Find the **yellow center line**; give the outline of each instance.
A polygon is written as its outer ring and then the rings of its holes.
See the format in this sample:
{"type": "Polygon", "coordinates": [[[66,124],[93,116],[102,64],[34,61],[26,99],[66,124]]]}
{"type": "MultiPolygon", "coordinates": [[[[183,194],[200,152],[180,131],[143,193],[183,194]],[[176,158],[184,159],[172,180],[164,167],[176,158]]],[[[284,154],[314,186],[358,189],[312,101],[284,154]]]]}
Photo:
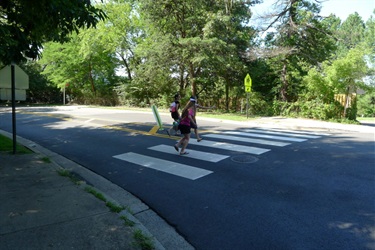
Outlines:
{"type": "MultiPolygon", "coordinates": [[[[172,139],[174,140],[178,140],[182,137],[176,136],[170,136],[166,134],[158,134],[157,132],[159,128],[157,125],[152,128],[149,132],[140,130],[133,129],[125,127],[109,125],[103,126],[103,128],[105,128],[124,131],[127,132],[143,135],[152,136],[163,138],[172,139]]],[[[52,117],[59,118],[63,120],[72,120],[77,117],[61,114],[49,114],[37,112],[22,111],[18,111],[19,113],[28,114],[32,114],[42,116],[52,117]]],[[[135,122],[127,124],[135,124],[149,126],[149,124],[146,124],[138,122],[135,122]]],[[[199,130],[200,133],[206,133],[208,132],[215,133],[214,131],[204,130],[199,130]]],[[[111,121],[116,121],[114,120],[102,119],[98,118],[93,118],[94,120],[111,121]]],[[[193,133],[193,128],[192,131],[193,133]]]]}
{"type": "Polygon", "coordinates": [[[168,136],[167,134],[163,134],[153,133],[145,131],[137,130],[124,127],[119,126],[115,126],[107,125],[109,126],[104,126],[104,128],[112,129],[117,130],[133,133],[138,134],[149,136],[153,136],[158,137],[171,139],[175,140],[179,140],[180,138],[181,137],[173,136],[168,136]]]}

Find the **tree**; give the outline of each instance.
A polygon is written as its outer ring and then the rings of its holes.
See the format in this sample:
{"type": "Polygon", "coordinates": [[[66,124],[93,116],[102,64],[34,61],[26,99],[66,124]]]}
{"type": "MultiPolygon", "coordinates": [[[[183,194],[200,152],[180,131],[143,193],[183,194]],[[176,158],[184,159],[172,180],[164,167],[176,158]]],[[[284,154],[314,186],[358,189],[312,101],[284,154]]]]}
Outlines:
{"type": "Polygon", "coordinates": [[[317,5],[318,1],[297,0],[279,1],[275,4],[277,11],[273,16],[272,20],[268,27],[275,26],[276,32],[270,32],[266,38],[266,45],[271,48],[274,54],[274,59],[271,67],[275,69],[280,77],[278,89],[282,101],[295,101],[297,98],[302,86],[299,84],[310,66],[315,66],[330,57],[331,53],[335,48],[334,46],[335,42],[326,24],[318,14],[321,6],[317,5]]]}
{"type": "MultiPolygon", "coordinates": [[[[242,82],[246,71],[244,62],[253,31],[247,24],[251,15],[249,11],[250,5],[258,1],[231,0],[225,1],[193,0],[164,1],[160,0],[140,0],[141,11],[147,21],[150,28],[147,33],[150,37],[140,46],[138,51],[142,62],[135,81],[150,82],[149,75],[142,74],[142,72],[151,72],[145,68],[153,68],[154,72],[167,73],[160,79],[164,79],[169,76],[173,91],[186,92],[185,90],[190,87],[192,96],[207,90],[213,90],[216,84],[225,84],[226,106],[228,110],[230,88],[234,87],[234,84],[242,82]]],[[[153,80],[159,78],[154,75],[153,80]]],[[[162,84],[157,80],[156,84],[162,84]]]]}
{"type": "Polygon", "coordinates": [[[135,67],[138,63],[135,54],[136,46],[144,39],[145,39],[144,25],[138,13],[138,6],[132,1],[127,1],[111,0],[100,6],[99,7],[106,13],[107,19],[97,24],[97,33],[99,33],[100,42],[106,51],[113,53],[118,61],[118,65],[117,69],[125,73],[127,79],[131,81],[133,76],[135,67]]]}
{"type": "Polygon", "coordinates": [[[114,60],[113,52],[106,50],[100,42],[101,33],[91,29],[81,30],[79,34],[74,34],[70,36],[70,41],[63,44],[51,42],[46,44],[41,60],[39,62],[44,68],[43,74],[48,76],[53,83],[61,89],[65,88],[68,84],[68,92],[73,100],[80,103],[92,104],[115,105],[117,102],[113,88],[120,79],[115,73],[116,63],[114,60]]]}
{"type": "Polygon", "coordinates": [[[40,53],[43,43],[49,41],[54,41],[63,42],[67,40],[69,35],[73,31],[77,31],[83,27],[94,27],[99,20],[103,20],[105,17],[104,12],[92,6],[88,0],[40,0],[36,1],[24,0],[2,0],[0,3],[0,61],[5,65],[11,62],[17,63],[28,58],[36,59],[40,53]]]}
{"type": "Polygon", "coordinates": [[[335,34],[338,39],[338,46],[337,57],[343,57],[347,54],[349,50],[355,48],[356,46],[364,41],[365,24],[364,22],[357,12],[353,14],[349,15],[347,19],[343,22],[335,34]]]}
{"type": "Polygon", "coordinates": [[[33,61],[29,61],[24,64],[22,63],[20,66],[27,74],[29,77],[29,88],[27,91],[27,101],[30,101],[32,103],[62,103],[62,97],[60,89],[54,84],[49,80],[48,80],[46,76],[40,73],[42,70],[40,65],[33,61]]]}
{"type": "MultiPolygon", "coordinates": [[[[331,63],[327,61],[323,63],[320,69],[316,68],[311,69],[308,74],[304,78],[307,88],[305,94],[308,100],[311,99],[318,99],[326,103],[333,103],[335,94],[345,94],[344,117],[347,117],[347,112],[349,97],[352,93],[356,93],[359,88],[365,88],[363,80],[369,70],[365,58],[365,52],[363,48],[357,47],[358,48],[351,49],[346,56],[335,60],[331,63]]],[[[352,118],[350,119],[355,119],[355,113],[352,118]]]]}

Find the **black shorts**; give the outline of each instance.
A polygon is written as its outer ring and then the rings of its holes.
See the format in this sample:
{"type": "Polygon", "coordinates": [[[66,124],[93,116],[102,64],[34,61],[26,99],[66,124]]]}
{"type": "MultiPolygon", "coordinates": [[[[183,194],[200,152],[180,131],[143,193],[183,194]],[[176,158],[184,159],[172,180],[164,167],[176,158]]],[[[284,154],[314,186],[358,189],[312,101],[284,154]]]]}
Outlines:
{"type": "Polygon", "coordinates": [[[197,129],[197,125],[192,123],[191,121],[190,123],[190,127],[193,129],[197,129]]]}
{"type": "Polygon", "coordinates": [[[172,111],[171,116],[175,121],[179,119],[178,113],[177,112],[173,112],[172,111]]]}
{"type": "Polygon", "coordinates": [[[181,132],[181,134],[189,134],[191,133],[191,129],[189,125],[184,125],[180,124],[178,127],[181,132]]]}

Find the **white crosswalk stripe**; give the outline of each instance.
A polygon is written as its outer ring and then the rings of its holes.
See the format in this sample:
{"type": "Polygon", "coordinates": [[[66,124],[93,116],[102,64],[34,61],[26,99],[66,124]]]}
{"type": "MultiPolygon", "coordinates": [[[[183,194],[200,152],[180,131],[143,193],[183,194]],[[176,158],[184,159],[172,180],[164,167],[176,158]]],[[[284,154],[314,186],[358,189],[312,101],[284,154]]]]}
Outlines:
{"type": "MultiPolygon", "coordinates": [[[[211,153],[205,152],[189,149],[189,153],[188,155],[184,155],[184,157],[197,159],[200,160],[212,162],[218,162],[225,159],[229,157],[230,156],[211,153]]],[[[178,154],[172,145],[164,145],[163,144],[147,148],[156,151],[175,155],[178,154]]]]}
{"type": "Polygon", "coordinates": [[[302,142],[308,140],[306,139],[296,138],[284,136],[280,136],[264,134],[256,133],[248,133],[233,131],[224,131],[223,134],[240,134],[247,137],[263,138],[270,139],[286,141],[295,142],[302,142]]]}
{"type": "Polygon", "coordinates": [[[292,132],[278,131],[266,130],[248,129],[243,130],[246,132],[252,132],[266,134],[270,134],[286,136],[299,137],[311,139],[316,139],[321,137],[322,136],[316,135],[311,135],[314,133],[309,133],[309,135],[292,132]]]}
{"type": "MultiPolygon", "coordinates": [[[[245,137],[232,136],[217,134],[205,134],[204,137],[222,139],[245,142],[252,143],[267,145],[283,147],[284,146],[290,145],[290,143],[281,142],[277,141],[273,141],[260,139],[244,138],[245,137]]],[[[236,133],[239,135],[244,135],[244,133],[236,133]]]]}
{"type": "Polygon", "coordinates": [[[232,144],[224,142],[211,141],[205,140],[198,142],[194,140],[190,140],[188,144],[215,148],[233,151],[246,153],[259,155],[269,151],[271,150],[262,148],[247,146],[232,144]]]}
{"type": "MultiPolygon", "coordinates": [[[[188,155],[181,156],[181,159],[186,158],[190,158],[202,161],[216,163],[228,158],[233,153],[228,153],[228,155],[216,153],[206,152],[204,148],[211,148],[256,155],[260,155],[271,150],[267,148],[250,146],[243,144],[256,144],[277,147],[283,147],[295,142],[302,142],[311,139],[315,139],[328,134],[322,134],[306,132],[281,130],[244,129],[239,131],[223,131],[219,133],[203,135],[203,140],[199,142],[193,139],[189,140],[188,155]],[[218,139],[226,141],[231,141],[231,143],[221,141],[212,141],[218,139]],[[232,142],[241,142],[242,145],[236,144],[232,142]]],[[[214,172],[205,169],[187,165],[169,160],[162,159],[132,152],[128,152],[123,154],[112,156],[115,158],[141,166],[192,180],[197,180],[214,172]]],[[[162,144],[150,147],[147,149],[159,152],[163,154],[169,154],[178,155],[172,144],[168,145],[162,144]]],[[[174,159],[178,161],[176,157],[174,159]]]]}
{"type": "Polygon", "coordinates": [[[298,136],[298,134],[302,134],[303,137],[303,134],[311,135],[315,135],[320,137],[323,136],[328,136],[331,134],[319,132],[307,131],[298,131],[294,130],[278,129],[273,128],[273,129],[268,130],[260,129],[254,129],[252,130],[263,131],[268,131],[270,133],[289,133],[293,135],[294,136],[298,136]]]}
{"type": "Polygon", "coordinates": [[[182,177],[193,180],[200,178],[214,172],[207,170],[187,165],[161,159],[131,152],[122,154],[113,156],[115,158],[136,164],[145,167],[153,169],[182,177]]]}

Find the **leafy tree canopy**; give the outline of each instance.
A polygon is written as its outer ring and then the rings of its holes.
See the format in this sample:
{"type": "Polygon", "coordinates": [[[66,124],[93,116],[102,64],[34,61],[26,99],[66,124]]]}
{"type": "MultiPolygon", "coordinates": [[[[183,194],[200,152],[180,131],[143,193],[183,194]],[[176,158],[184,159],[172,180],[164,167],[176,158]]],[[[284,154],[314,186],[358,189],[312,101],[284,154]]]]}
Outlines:
{"type": "Polygon", "coordinates": [[[105,18],[104,12],[94,7],[89,0],[40,0],[36,1],[24,0],[0,0],[0,62],[7,64],[13,62],[17,63],[27,58],[36,59],[40,53],[43,43],[49,41],[57,41],[62,42],[67,40],[69,34],[73,31],[77,31],[82,27],[94,27],[98,21],[105,18]]]}

